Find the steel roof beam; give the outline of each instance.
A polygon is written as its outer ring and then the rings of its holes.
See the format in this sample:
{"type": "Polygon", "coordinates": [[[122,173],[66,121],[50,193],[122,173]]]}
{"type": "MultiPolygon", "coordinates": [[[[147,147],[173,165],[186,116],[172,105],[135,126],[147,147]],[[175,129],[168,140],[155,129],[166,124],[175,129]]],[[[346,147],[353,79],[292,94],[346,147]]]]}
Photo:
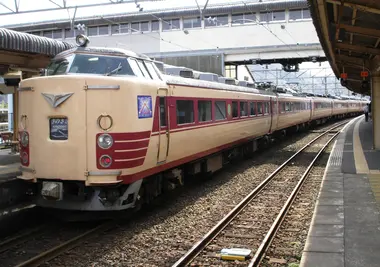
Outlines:
{"type": "Polygon", "coordinates": [[[347,51],[351,51],[356,52],[369,54],[376,55],[380,55],[380,49],[371,48],[358,45],[352,45],[344,43],[337,43],[336,46],[336,48],[347,51]]]}
{"type": "Polygon", "coordinates": [[[352,33],[358,35],[362,35],[376,38],[380,38],[380,30],[368,28],[363,27],[355,26],[344,24],[340,24],[340,28],[344,28],[347,32],[352,33]]]}
{"type": "MultiPolygon", "coordinates": [[[[375,5],[370,7],[368,6],[357,4],[350,2],[345,1],[343,5],[349,7],[353,9],[357,8],[359,11],[372,13],[379,14],[380,14],[380,5],[375,5]]],[[[339,0],[326,0],[327,3],[335,4],[337,5],[341,5],[341,1],[339,0]]]]}
{"type": "Polygon", "coordinates": [[[362,66],[365,61],[365,59],[361,58],[348,56],[342,55],[335,55],[337,62],[353,64],[357,65],[361,65],[362,66]]]}
{"type": "MultiPolygon", "coordinates": [[[[125,0],[113,2],[112,1],[108,2],[93,4],[78,5],[72,6],[67,6],[65,0],[63,2],[63,7],[52,0],[48,0],[58,6],[57,7],[51,8],[38,9],[21,11],[20,11],[17,4],[16,6],[16,10],[14,10],[9,7],[1,2],[0,1],[0,5],[1,5],[12,12],[8,12],[0,13],[0,16],[3,15],[23,14],[28,13],[43,12],[50,11],[54,11],[66,9],[85,8],[100,6],[114,5],[119,4],[134,3],[137,1],[135,0],[125,0]]],[[[163,1],[165,0],[138,0],[138,2],[154,2],[163,1]]]]}

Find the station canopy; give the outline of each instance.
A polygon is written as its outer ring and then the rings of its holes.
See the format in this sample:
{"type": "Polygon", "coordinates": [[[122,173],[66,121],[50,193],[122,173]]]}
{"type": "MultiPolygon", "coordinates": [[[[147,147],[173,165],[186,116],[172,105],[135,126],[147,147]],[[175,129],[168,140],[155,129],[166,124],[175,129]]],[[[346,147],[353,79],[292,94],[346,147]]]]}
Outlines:
{"type": "Polygon", "coordinates": [[[370,0],[308,0],[312,17],[322,46],[334,72],[337,78],[343,77],[346,82],[346,87],[356,92],[369,95],[370,93],[370,84],[369,79],[377,70],[380,65],[380,32],[379,28],[380,16],[380,1],[370,0]],[[367,82],[366,86],[363,80],[367,82]]]}

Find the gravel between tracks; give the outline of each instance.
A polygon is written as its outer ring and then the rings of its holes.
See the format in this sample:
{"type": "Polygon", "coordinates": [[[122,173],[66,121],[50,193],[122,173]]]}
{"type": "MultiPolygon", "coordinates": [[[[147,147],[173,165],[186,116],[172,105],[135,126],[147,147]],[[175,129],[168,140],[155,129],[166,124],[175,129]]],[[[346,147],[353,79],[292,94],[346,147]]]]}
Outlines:
{"type": "Polygon", "coordinates": [[[333,143],[333,141],[327,148],[314,167],[302,187],[288,214],[280,228],[267,253],[266,254],[266,258],[262,265],[270,267],[289,266],[297,266],[300,262],[313,214],[316,202],[329,156],[331,152],[333,143]]]}
{"type": "MultiPolygon", "coordinates": [[[[169,203],[161,206],[155,210],[120,226],[106,234],[100,235],[93,239],[49,262],[44,266],[145,266],[170,266],[186,252],[183,248],[190,249],[192,245],[206,233],[225,215],[266,177],[295,152],[320,133],[310,133],[308,134],[300,134],[255,155],[254,158],[226,168],[221,172],[214,175],[211,179],[190,187],[169,203]]],[[[322,127],[327,130],[332,125],[322,127]]]]}

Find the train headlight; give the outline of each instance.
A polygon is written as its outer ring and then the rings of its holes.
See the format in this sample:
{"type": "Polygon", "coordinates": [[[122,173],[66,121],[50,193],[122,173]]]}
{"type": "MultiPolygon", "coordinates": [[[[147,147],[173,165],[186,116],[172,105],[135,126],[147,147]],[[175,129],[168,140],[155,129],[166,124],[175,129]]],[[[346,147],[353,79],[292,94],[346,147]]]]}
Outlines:
{"type": "Polygon", "coordinates": [[[86,47],[90,40],[89,41],[88,37],[82,34],[80,34],[76,36],[76,42],[78,46],[82,47],[86,47]]]}
{"type": "Polygon", "coordinates": [[[103,167],[106,168],[110,167],[110,166],[112,163],[112,158],[110,156],[106,155],[102,155],[99,160],[99,164],[103,167]]]}
{"type": "Polygon", "coordinates": [[[29,136],[27,132],[23,131],[24,132],[21,132],[20,140],[21,144],[23,147],[27,147],[29,143],[29,136]]]}
{"type": "Polygon", "coordinates": [[[103,134],[99,136],[97,142],[99,147],[103,149],[107,149],[111,147],[113,144],[113,139],[111,135],[107,134],[103,134]]]}

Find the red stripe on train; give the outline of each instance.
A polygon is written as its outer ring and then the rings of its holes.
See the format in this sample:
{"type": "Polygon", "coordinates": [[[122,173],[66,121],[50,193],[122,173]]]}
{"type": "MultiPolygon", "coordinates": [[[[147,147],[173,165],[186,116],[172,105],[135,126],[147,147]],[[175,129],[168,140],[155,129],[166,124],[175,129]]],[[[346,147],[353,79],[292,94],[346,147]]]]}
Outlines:
{"type": "MultiPolygon", "coordinates": [[[[150,138],[151,131],[145,131],[141,132],[137,132],[121,133],[107,133],[109,134],[113,137],[115,141],[118,140],[122,140],[127,141],[134,140],[145,139],[150,138]]],[[[99,133],[97,136],[100,135],[99,133]]]]}
{"type": "Polygon", "coordinates": [[[195,160],[209,155],[220,151],[235,145],[246,142],[253,139],[257,137],[255,136],[245,138],[217,147],[198,153],[192,155],[184,158],[180,159],[164,164],[160,165],[144,171],[138,173],[127,175],[122,175],[118,177],[119,180],[123,180],[124,184],[129,184],[145,177],[155,174],[182,164],[190,162],[195,160]]]}
{"type": "MultiPolygon", "coordinates": [[[[114,140],[113,145],[108,149],[103,149],[99,147],[97,143],[96,144],[96,163],[98,169],[123,169],[136,167],[143,165],[149,143],[149,139],[152,131],[145,131],[143,132],[121,133],[106,133],[111,135],[114,140]],[[100,165],[99,160],[102,155],[107,155],[112,158],[112,162],[111,167],[105,168],[100,165]],[[132,150],[130,151],[124,151],[116,152],[116,150],[132,150]],[[120,161],[116,162],[116,160],[131,160],[129,161],[120,161]],[[116,142],[118,141],[131,141],[129,142],[116,142]],[[141,139],[148,139],[146,140],[139,140],[141,139]],[[140,158],[142,159],[135,159],[140,158]]],[[[102,133],[98,133],[96,136],[96,142],[98,138],[102,133]]]]}
{"type": "Polygon", "coordinates": [[[117,159],[133,159],[143,157],[145,157],[147,152],[147,149],[141,149],[143,150],[129,151],[120,152],[114,151],[112,157],[112,158],[116,160],[117,159]]]}
{"type": "Polygon", "coordinates": [[[149,140],[140,140],[142,141],[126,142],[116,142],[114,143],[112,148],[115,150],[123,150],[134,149],[147,148],[149,144],[149,140]]]}

